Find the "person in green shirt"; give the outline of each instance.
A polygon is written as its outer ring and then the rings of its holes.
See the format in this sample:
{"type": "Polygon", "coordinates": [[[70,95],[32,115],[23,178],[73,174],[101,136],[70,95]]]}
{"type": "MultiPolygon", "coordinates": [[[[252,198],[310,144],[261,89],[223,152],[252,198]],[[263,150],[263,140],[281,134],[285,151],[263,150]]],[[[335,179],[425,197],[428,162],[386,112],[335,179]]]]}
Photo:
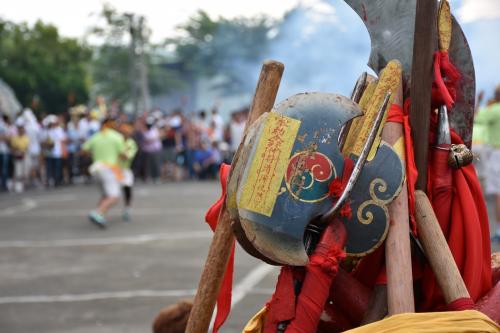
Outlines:
{"type": "Polygon", "coordinates": [[[93,162],[89,170],[100,186],[102,194],[101,198],[96,209],[88,214],[90,221],[102,228],[107,227],[107,222],[104,216],[107,211],[119,201],[120,195],[120,183],[123,179],[123,175],[120,164],[125,152],[125,141],[122,134],[112,129],[112,121],[109,119],[105,119],[102,124],[100,130],[89,138],[82,146],[82,151],[90,154],[93,162]]]}
{"type": "Polygon", "coordinates": [[[479,111],[475,118],[475,126],[479,125],[484,135],[484,142],[492,149],[487,160],[487,172],[485,186],[486,193],[491,194],[495,196],[495,209],[496,229],[492,238],[494,240],[500,242],[500,85],[497,85],[493,99],[489,102],[487,107],[479,111]]]}
{"type": "Polygon", "coordinates": [[[132,162],[138,150],[138,147],[135,141],[132,137],[133,129],[129,124],[124,124],[119,127],[120,132],[123,136],[125,141],[125,146],[123,156],[120,162],[120,166],[122,170],[123,174],[123,178],[122,182],[124,201],[125,208],[122,216],[124,221],[130,221],[130,212],[132,200],[132,191],[134,180],[134,176],[131,167],[132,162]]]}

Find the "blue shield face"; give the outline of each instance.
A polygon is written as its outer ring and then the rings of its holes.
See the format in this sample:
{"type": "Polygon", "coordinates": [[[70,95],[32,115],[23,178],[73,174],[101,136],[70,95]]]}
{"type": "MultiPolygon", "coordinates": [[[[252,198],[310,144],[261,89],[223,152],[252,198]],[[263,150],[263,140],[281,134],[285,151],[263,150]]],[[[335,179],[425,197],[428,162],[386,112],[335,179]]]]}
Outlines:
{"type": "MultiPolygon", "coordinates": [[[[307,93],[292,96],[274,108],[271,113],[265,115],[251,128],[243,146],[240,159],[233,166],[237,180],[231,179],[228,188],[228,205],[235,220],[240,224],[246,238],[251,244],[250,253],[266,258],[275,263],[300,266],[308,262],[303,243],[305,228],[314,218],[323,214],[334,204],[329,194],[329,185],[337,177],[342,176],[344,160],[338,146],[339,133],[344,124],[361,113],[356,103],[340,95],[319,93],[307,93]]],[[[380,243],[386,235],[388,218],[385,203],[394,197],[400,187],[403,173],[401,159],[386,145],[382,145],[374,159],[365,165],[351,198],[352,218],[344,221],[348,232],[347,251],[355,255],[368,252],[380,243]]]]}

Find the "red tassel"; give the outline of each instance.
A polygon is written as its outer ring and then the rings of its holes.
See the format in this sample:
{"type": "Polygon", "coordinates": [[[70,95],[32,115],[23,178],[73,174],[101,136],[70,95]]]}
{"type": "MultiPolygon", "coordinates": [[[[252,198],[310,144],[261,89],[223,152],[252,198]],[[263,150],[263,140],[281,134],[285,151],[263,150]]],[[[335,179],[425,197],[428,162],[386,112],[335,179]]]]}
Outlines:
{"type": "MultiPolygon", "coordinates": [[[[434,54],[434,76],[433,97],[432,95],[433,102],[446,105],[449,110],[451,110],[455,102],[458,82],[460,79],[461,75],[459,71],[450,61],[448,52],[444,51],[439,51],[434,54]]],[[[434,105],[435,108],[440,105],[434,105]]]]}
{"type": "MultiPolygon", "coordinates": [[[[217,311],[214,322],[213,333],[217,333],[218,330],[223,324],[229,315],[231,306],[234,259],[235,244],[233,240],[230,257],[227,266],[217,300],[217,311]]],[[[231,166],[223,163],[220,168],[220,180],[222,189],[222,193],[219,199],[206,211],[205,219],[207,223],[213,231],[215,231],[220,213],[226,196],[226,189],[227,181],[231,166]]]]}

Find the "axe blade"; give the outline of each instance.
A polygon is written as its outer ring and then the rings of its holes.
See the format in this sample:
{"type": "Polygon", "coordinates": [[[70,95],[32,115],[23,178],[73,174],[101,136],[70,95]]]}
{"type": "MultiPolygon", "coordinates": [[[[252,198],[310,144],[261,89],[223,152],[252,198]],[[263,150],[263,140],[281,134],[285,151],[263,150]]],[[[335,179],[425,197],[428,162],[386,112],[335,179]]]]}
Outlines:
{"type": "MultiPolygon", "coordinates": [[[[387,64],[391,59],[396,59],[401,62],[403,70],[403,79],[408,89],[408,82],[410,78],[413,54],[414,31],[416,10],[416,0],[344,0],[360,17],[367,28],[371,41],[371,53],[369,57],[368,65],[378,74],[387,64]]],[[[475,74],[471,51],[466,38],[456,19],[452,16],[452,33],[449,54],[451,62],[457,67],[462,76],[458,86],[457,96],[454,107],[450,115],[450,124],[458,133],[469,148],[471,144],[475,97],[475,74]]]]}

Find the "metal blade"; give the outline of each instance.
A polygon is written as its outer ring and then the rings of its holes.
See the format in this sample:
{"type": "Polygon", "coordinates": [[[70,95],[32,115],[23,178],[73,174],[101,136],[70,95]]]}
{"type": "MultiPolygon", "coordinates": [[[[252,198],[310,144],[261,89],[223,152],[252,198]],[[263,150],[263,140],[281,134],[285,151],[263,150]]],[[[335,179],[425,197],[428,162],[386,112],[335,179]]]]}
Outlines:
{"type": "MultiPolygon", "coordinates": [[[[367,28],[371,39],[371,52],[368,64],[377,74],[385,67],[390,60],[396,59],[401,62],[403,69],[403,78],[406,88],[410,88],[407,83],[410,79],[413,51],[413,42],[416,7],[416,0],[344,0],[358,14],[367,28]]],[[[466,38],[460,26],[454,17],[452,17],[452,33],[449,54],[451,62],[458,68],[462,76],[457,93],[457,97],[453,110],[450,114],[450,124],[458,133],[469,148],[472,140],[472,129],[474,113],[475,91],[475,75],[472,55],[466,38]]]]}
{"type": "Polygon", "coordinates": [[[376,136],[378,132],[385,114],[387,107],[391,94],[391,92],[387,92],[384,99],[383,103],[378,113],[372,128],[366,141],[363,149],[355,165],[344,191],[340,197],[335,203],[333,207],[324,214],[321,219],[321,223],[329,223],[333,218],[342,205],[345,203],[358,179],[362,169],[366,161],[376,136]]]}

